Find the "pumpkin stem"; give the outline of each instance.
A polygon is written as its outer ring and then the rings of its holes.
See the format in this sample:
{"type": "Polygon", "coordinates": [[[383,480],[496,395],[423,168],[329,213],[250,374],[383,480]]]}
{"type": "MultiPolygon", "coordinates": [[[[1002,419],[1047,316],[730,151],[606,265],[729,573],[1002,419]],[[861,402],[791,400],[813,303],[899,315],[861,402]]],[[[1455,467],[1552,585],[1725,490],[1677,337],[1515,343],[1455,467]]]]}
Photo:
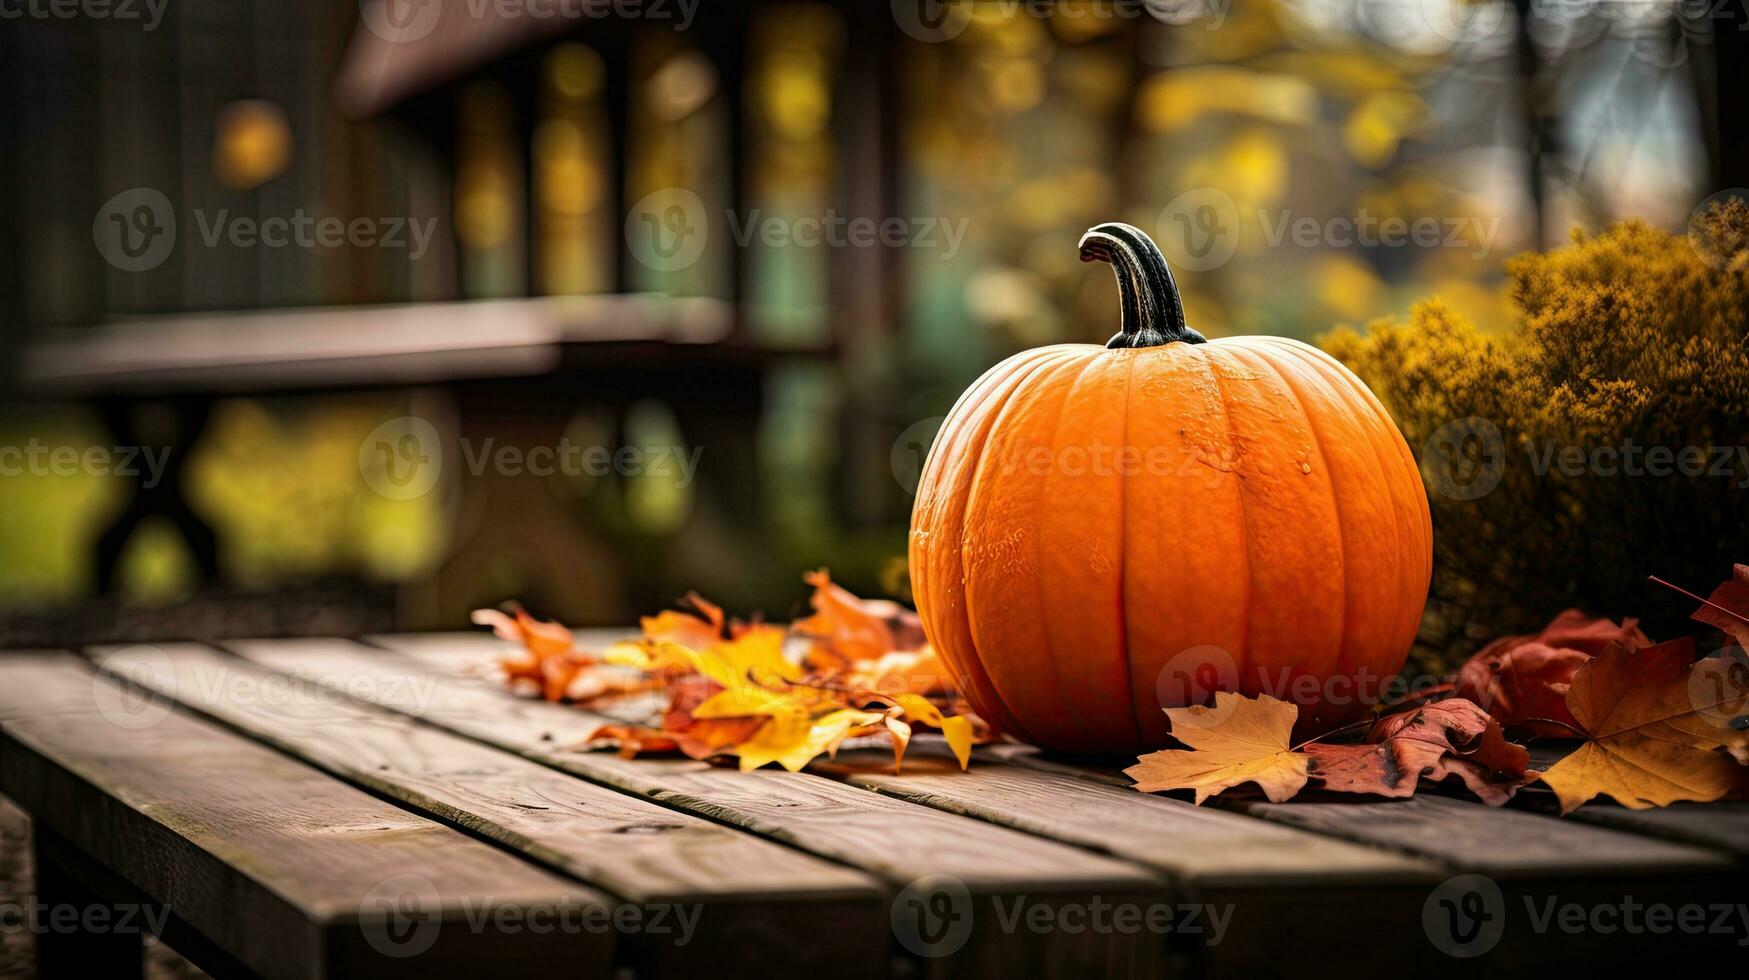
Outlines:
{"type": "Polygon", "coordinates": [[[1186,324],[1180,294],[1162,253],[1146,233],[1128,223],[1108,222],[1092,227],[1082,237],[1079,244],[1081,261],[1104,261],[1112,264],[1119,286],[1122,308],[1120,330],[1105,345],[1113,349],[1161,346],[1175,342],[1204,343],[1207,338],[1186,324]]]}

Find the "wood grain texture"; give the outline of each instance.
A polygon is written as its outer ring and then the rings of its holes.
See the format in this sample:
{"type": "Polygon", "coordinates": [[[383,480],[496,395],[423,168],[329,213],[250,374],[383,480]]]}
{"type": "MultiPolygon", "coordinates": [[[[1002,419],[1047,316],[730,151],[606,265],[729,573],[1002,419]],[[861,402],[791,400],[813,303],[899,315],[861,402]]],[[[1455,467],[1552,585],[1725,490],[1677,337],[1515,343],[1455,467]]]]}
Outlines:
{"type": "Polygon", "coordinates": [[[1272,973],[1280,968],[1280,949],[1335,947],[1333,937],[1343,936],[1355,920],[1373,924],[1366,947],[1353,953],[1391,959],[1416,956],[1424,945],[1419,926],[1421,901],[1444,874],[1431,862],[1297,830],[1234,813],[1207,808],[1055,772],[1005,764],[984,751],[964,773],[941,746],[917,744],[908,755],[903,775],[890,775],[890,754],[871,751],[841,754],[838,761],[817,768],[878,792],[1085,847],[1152,867],[1168,876],[1182,900],[1221,910],[1227,921],[1219,941],[1198,946],[1189,966],[1210,976],[1272,973]]]}
{"type": "MultiPolygon", "coordinates": [[[[1567,819],[1729,852],[1741,862],[1749,864],[1749,802],[1679,803],[1663,808],[1636,810],[1620,806],[1605,798],[1582,805],[1567,815],[1567,819]]],[[[1580,742],[1564,741],[1537,741],[1529,746],[1532,769],[1545,770],[1576,750],[1580,742]]],[[[1553,812],[1558,805],[1550,791],[1542,787],[1546,810],[1553,812]]]]}
{"type": "Polygon", "coordinates": [[[337,776],[509,847],[641,906],[640,915],[664,914],[656,906],[681,905],[698,908],[697,926],[686,935],[633,933],[624,938],[637,948],[621,958],[661,972],[712,968],[863,970],[882,953],[886,913],[879,884],[867,876],[765,840],[555,771],[521,757],[480,744],[198,644],[163,644],[153,654],[137,648],[97,648],[90,652],[105,672],[126,678],[337,776]],[[805,935],[821,939],[805,945],[782,940],[805,935]]]}
{"type": "MultiPolygon", "coordinates": [[[[1365,943],[1394,933],[1369,931],[1379,916],[1411,919],[1403,929],[1424,941],[1416,970],[1443,974],[1539,976],[1573,962],[1608,963],[1620,969],[1699,969],[1721,956],[1740,956],[1741,931],[1657,932],[1619,927],[1625,908],[1732,908],[1749,898],[1749,885],[1728,853],[1518,810],[1494,808],[1425,792],[1410,799],[1387,800],[1331,794],[1277,805],[1256,798],[1220,798],[1209,804],[1277,824],[1427,860],[1441,867],[1444,880],[1424,893],[1345,921],[1369,923],[1365,943]],[[1441,905],[1467,893],[1486,894],[1487,916],[1501,924],[1496,943],[1468,960],[1427,954],[1459,931],[1441,905]],[[1579,913],[1584,923],[1603,921],[1609,928],[1551,926],[1550,910],[1579,913]]],[[[1093,768],[1047,758],[1028,746],[1007,746],[997,753],[1017,764],[1121,788],[1132,782],[1118,770],[1093,768]]],[[[1345,964],[1366,951],[1350,944],[1355,934],[1339,928],[1321,948],[1345,964]]]]}
{"type": "Polygon", "coordinates": [[[808,774],[770,770],[742,773],[687,760],[626,760],[608,753],[567,750],[591,734],[600,720],[573,708],[515,698],[483,681],[429,669],[417,659],[338,640],[229,641],[224,646],[257,663],[313,680],[548,765],[868,871],[897,891],[941,875],[964,885],[979,911],[966,946],[955,956],[925,964],[932,970],[975,965],[981,973],[1023,970],[1036,973],[1074,975],[1075,971],[1119,963],[1147,975],[1164,968],[1164,936],[1149,934],[1122,936],[1004,928],[992,905],[1017,899],[1039,907],[1087,904],[1096,896],[1146,905],[1171,901],[1161,876],[1130,863],[808,774]]]}
{"type": "Polygon", "coordinates": [[[170,909],[173,915],[263,976],[477,976],[481,970],[572,970],[591,975],[608,971],[615,942],[610,932],[554,931],[542,934],[493,923],[525,920],[530,911],[563,908],[605,918],[608,902],[601,893],[546,872],[449,828],[401,810],[309,767],[103,679],[70,654],[5,654],[0,659],[5,718],[0,724],[0,789],[56,835],[170,909]]]}
{"type": "Polygon", "coordinates": [[[1664,809],[1636,810],[1605,804],[1585,804],[1569,815],[1568,819],[1648,836],[1730,852],[1741,862],[1749,864],[1749,802],[1719,802],[1706,804],[1678,803],[1664,809]]]}
{"type": "MultiPolygon", "coordinates": [[[[1427,793],[1396,801],[1328,794],[1313,800],[1277,804],[1241,797],[1215,799],[1208,804],[1302,830],[1426,858],[1452,870],[1487,874],[1496,878],[1533,877],[1567,874],[1586,876],[1649,871],[1679,874],[1719,872],[1730,866],[1728,857],[1707,849],[1598,828],[1518,810],[1487,807],[1477,803],[1427,793]]],[[[1051,760],[1028,747],[1011,747],[1001,754],[1010,761],[1117,786],[1129,786],[1132,782],[1119,771],[1098,769],[1051,760]]]]}

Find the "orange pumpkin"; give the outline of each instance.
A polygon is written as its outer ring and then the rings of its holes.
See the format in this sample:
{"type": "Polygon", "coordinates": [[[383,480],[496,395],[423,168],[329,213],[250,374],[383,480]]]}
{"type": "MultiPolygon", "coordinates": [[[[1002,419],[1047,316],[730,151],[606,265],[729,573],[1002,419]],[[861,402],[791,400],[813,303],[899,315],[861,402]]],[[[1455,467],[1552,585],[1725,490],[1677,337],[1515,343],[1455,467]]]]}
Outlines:
{"type": "Polygon", "coordinates": [[[1186,326],[1176,285],[1155,243],[1133,226],[1109,222],[1089,230],[1080,242],[1081,258],[1113,264],[1122,299],[1122,330],[1105,345],[1063,344],[1020,353],[997,365],[961,396],[937,435],[924,468],[913,511],[909,553],[914,596],[927,631],[978,713],[1019,738],[1063,752],[1107,754],[1159,748],[1169,728],[1161,708],[1205,701],[1216,689],[1269,694],[1300,704],[1301,731],[1324,731],[1363,716],[1402,666],[1422,613],[1431,571],[1431,527],[1426,495],[1414,460],[1397,427],[1362,381],[1322,351],[1291,339],[1258,336],[1209,340],[1186,326]]]}

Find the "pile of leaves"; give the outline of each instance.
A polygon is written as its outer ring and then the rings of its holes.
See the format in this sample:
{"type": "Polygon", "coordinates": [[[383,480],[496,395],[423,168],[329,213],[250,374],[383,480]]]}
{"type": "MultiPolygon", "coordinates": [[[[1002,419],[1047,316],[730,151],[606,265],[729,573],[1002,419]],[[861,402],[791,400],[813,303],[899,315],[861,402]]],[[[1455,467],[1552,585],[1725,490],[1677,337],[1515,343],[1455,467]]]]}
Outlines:
{"type": "Polygon", "coordinates": [[[499,664],[515,692],[573,704],[620,718],[635,712],[642,719],[602,724],[587,746],[618,746],[622,754],[679,753],[699,760],[734,756],[744,771],[774,762],[793,772],[853,739],[889,742],[897,770],[917,725],[940,732],[964,769],[974,743],[990,738],[989,730],[953,693],[947,672],[926,640],[916,615],[893,602],[861,599],[834,583],[823,569],[804,576],[813,589],[810,614],[786,628],[761,622],[730,621],[721,608],[692,593],[683,599],[684,607],[641,618],[641,636],[597,650],[583,650],[566,627],[532,618],[520,608],[475,611],[473,619],[523,648],[499,664]]]}
{"type": "Polygon", "coordinates": [[[1487,805],[1504,805],[1519,789],[1538,780],[1552,790],[1563,814],[1602,794],[1636,810],[1684,801],[1707,802],[1749,793],[1749,570],[1737,564],[1734,576],[1703,601],[1693,618],[1723,631],[1735,644],[1698,659],[1692,637],[1654,644],[1631,620],[1619,625],[1568,610],[1540,633],[1499,639],[1470,658],[1447,686],[1369,722],[1359,742],[1339,740],[1350,728],[1296,745],[1289,743],[1299,707],[1273,698],[1217,693],[1214,705],[1166,709],[1173,738],[1187,747],[1145,754],[1127,771],[1140,791],[1194,790],[1196,803],[1240,784],[1253,783],[1273,802],[1289,800],[1310,785],[1332,792],[1411,797],[1422,782],[1456,780],[1487,805]],[[1579,747],[1541,771],[1532,769],[1528,749],[1508,739],[1508,734],[1581,738],[1579,747]]]}

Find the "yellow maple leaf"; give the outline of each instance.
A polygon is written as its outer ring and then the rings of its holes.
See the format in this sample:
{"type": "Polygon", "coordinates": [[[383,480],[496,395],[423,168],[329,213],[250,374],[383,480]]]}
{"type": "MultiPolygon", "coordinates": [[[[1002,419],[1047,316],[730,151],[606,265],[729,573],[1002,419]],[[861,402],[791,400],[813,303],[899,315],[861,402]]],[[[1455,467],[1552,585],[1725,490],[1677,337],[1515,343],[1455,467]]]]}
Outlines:
{"type": "Polygon", "coordinates": [[[801,678],[801,668],[783,655],[785,633],[780,627],[756,626],[748,629],[735,639],[722,641],[700,650],[670,640],[643,640],[622,642],[609,647],[603,655],[608,663],[634,667],[651,672],[670,671],[701,674],[727,688],[752,682],[763,686],[801,678]]]}
{"type": "Polygon", "coordinates": [[[968,768],[974,739],[974,731],[971,721],[964,717],[946,715],[934,704],[925,698],[910,692],[889,696],[895,703],[895,710],[887,714],[887,727],[894,737],[895,767],[901,764],[911,734],[909,722],[924,723],[941,731],[963,771],[968,768]]]}
{"type": "Polygon", "coordinates": [[[1720,711],[1740,711],[1746,697],[1741,672],[1733,668],[1731,658],[1711,658],[1694,664],[1692,641],[1673,641],[1638,650],[1615,644],[1577,669],[1565,698],[1569,710],[1590,740],[1540,776],[1554,791],[1565,814],[1598,795],[1608,795],[1624,806],[1637,809],[1665,806],[1678,801],[1711,802],[1731,791],[1741,779],[1741,767],[1725,749],[1734,754],[1745,752],[1745,733],[1730,726],[1720,711]]]}
{"type": "Polygon", "coordinates": [[[1214,707],[1166,708],[1173,737],[1189,746],[1192,750],[1163,750],[1139,757],[1137,764],[1124,771],[1136,781],[1136,789],[1145,792],[1193,788],[1197,805],[1224,789],[1248,782],[1256,783],[1272,802],[1284,802],[1299,792],[1308,780],[1308,755],[1290,749],[1291,733],[1299,712],[1296,705],[1266,696],[1250,699],[1228,692],[1216,692],[1214,707]]]}
{"type": "Polygon", "coordinates": [[[751,738],[732,746],[743,771],[753,770],[773,761],[792,771],[798,771],[819,755],[831,753],[847,738],[873,726],[882,725],[884,713],[837,707],[818,714],[810,710],[808,703],[787,693],[767,690],[749,685],[741,685],[718,692],[691,713],[697,719],[763,716],[769,719],[751,738]]]}

